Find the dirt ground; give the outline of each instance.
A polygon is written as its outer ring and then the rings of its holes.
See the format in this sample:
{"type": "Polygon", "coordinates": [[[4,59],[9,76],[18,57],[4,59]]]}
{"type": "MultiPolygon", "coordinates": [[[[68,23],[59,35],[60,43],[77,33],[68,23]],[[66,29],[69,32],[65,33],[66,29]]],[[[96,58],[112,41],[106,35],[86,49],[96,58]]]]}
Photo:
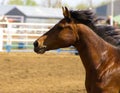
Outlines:
{"type": "Polygon", "coordinates": [[[84,82],[84,78],[85,74],[84,71],[83,66],[79,57],[75,55],[66,53],[62,54],[48,53],[42,54],[44,55],[40,55],[33,53],[0,53],[0,93],[85,93],[84,82]]]}

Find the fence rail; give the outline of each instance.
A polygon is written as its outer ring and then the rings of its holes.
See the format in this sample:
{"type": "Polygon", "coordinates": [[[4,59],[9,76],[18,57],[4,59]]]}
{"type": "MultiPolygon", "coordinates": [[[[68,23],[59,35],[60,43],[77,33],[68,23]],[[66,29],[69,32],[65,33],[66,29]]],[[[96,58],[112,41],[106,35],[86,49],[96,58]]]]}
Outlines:
{"type": "Polygon", "coordinates": [[[36,23],[14,23],[0,22],[0,51],[6,51],[4,50],[8,49],[8,51],[16,51],[14,50],[23,51],[32,50],[33,46],[32,44],[34,41],[35,40],[40,36],[42,35],[50,29],[54,24],[46,23],[38,23],[40,24],[36,23]],[[20,49],[22,50],[19,50],[20,49]]]}

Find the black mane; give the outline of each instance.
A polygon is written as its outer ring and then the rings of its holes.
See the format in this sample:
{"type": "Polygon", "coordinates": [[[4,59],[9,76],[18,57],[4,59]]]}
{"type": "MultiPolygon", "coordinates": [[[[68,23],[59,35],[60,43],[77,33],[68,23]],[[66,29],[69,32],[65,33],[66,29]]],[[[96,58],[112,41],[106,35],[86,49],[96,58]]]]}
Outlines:
{"type": "Polygon", "coordinates": [[[75,21],[76,19],[76,22],[84,24],[88,26],[89,27],[102,38],[106,41],[112,44],[113,45],[118,46],[116,47],[120,47],[120,32],[116,32],[115,30],[117,30],[112,26],[105,25],[101,25],[97,26],[96,23],[96,22],[99,18],[98,19],[96,15],[93,11],[89,10],[83,10],[75,11],[71,10],[70,12],[71,16],[75,21]]]}
{"type": "Polygon", "coordinates": [[[90,10],[86,10],[72,11],[71,9],[70,13],[72,18],[73,18],[78,22],[85,24],[87,24],[94,23],[96,18],[96,17],[95,13],[90,10]]]}

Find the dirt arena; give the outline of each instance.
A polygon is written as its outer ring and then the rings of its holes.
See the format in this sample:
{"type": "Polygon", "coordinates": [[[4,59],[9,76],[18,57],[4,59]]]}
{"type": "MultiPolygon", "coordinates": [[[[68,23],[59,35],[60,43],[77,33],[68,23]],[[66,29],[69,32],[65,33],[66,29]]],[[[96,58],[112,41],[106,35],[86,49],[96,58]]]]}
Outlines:
{"type": "Polygon", "coordinates": [[[0,53],[0,93],[85,93],[84,86],[84,75],[85,77],[83,66],[80,60],[79,56],[77,56],[73,54],[64,53],[58,54],[52,53],[46,53],[42,55],[34,54],[36,53],[0,53]]]}

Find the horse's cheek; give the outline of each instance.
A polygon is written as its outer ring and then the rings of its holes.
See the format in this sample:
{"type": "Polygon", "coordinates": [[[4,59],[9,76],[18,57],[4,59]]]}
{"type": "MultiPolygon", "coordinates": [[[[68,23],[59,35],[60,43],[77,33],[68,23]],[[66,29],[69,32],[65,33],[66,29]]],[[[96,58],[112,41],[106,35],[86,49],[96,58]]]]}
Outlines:
{"type": "Polygon", "coordinates": [[[74,41],[74,39],[70,38],[73,36],[67,34],[63,35],[59,36],[59,37],[61,41],[62,42],[66,42],[66,44],[72,44],[74,41]]]}

